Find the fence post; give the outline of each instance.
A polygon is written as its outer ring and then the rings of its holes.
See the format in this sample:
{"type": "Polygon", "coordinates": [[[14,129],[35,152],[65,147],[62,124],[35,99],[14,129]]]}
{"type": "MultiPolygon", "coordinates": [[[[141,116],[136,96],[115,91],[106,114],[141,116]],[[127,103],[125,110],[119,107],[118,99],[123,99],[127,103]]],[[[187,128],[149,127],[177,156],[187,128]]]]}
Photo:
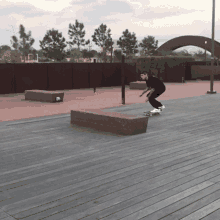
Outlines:
{"type": "Polygon", "coordinates": [[[122,104],[125,105],[125,83],[124,80],[125,82],[124,68],[124,62],[125,58],[123,54],[122,56],[122,60],[121,69],[121,76],[122,90],[122,104]]]}
{"type": "MultiPolygon", "coordinates": [[[[16,86],[15,75],[15,71],[13,71],[13,87],[14,91],[12,92],[16,93],[16,86]]],[[[14,68],[14,63],[13,66],[14,68]]]]}
{"type": "Polygon", "coordinates": [[[184,77],[182,77],[182,83],[185,83],[184,77]]]}
{"type": "MultiPolygon", "coordinates": [[[[96,93],[96,88],[94,84],[94,93],[96,93]]],[[[94,63],[96,63],[96,59],[94,59],[94,63]]],[[[94,78],[94,77],[93,76],[93,78],[94,78]]]]}

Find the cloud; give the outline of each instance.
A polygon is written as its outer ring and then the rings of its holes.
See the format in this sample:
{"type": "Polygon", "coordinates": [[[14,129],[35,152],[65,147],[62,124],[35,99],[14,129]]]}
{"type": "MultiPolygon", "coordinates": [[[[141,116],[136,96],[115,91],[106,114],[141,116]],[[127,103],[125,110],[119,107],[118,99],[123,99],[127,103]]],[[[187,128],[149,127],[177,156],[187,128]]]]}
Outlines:
{"type": "Polygon", "coordinates": [[[25,5],[31,5],[35,7],[36,9],[40,9],[46,12],[54,12],[59,11],[67,7],[72,6],[69,4],[73,1],[71,0],[64,0],[66,1],[60,0],[40,0],[36,1],[30,0],[1,0],[1,4],[0,8],[1,8],[6,6],[10,8],[13,4],[13,6],[16,5],[20,6],[25,5]]]}
{"type": "MultiPolygon", "coordinates": [[[[102,23],[107,25],[107,29],[111,28],[112,38],[117,40],[122,36],[122,32],[127,29],[131,32],[136,34],[137,40],[141,41],[145,37],[149,35],[154,35],[156,40],[162,39],[166,40],[183,35],[201,35],[211,37],[211,23],[212,5],[202,1],[198,4],[198,2],[190,0],[184,0],[183,2],[170,0],[110,0],[58,0],[54,1],[50,0],[40,0],[36,1],[30,0],[2,0],[0,6],[0,20],[8,22],[2,22],[0,29],[2,34],[0,45],[10,45],[10,40],[11,36],[18,33],[20,24],[24,25],[26,33],[31,32],[31,37],[35,39],[34,48],[39,49],[39,40],[42,40],[48,30],[54,29],[60,31],[67,41],[70,41],[68,33],[69,24],[75,24],[76,18],[79,22],[84,24],[84,29],[86,33],[85,40],[89,39],[94,47],[96,45],[92,40],[92,36],[94,32],[102,23]],[[14,26],[14,30],[10,27],[14,26]]],[[[217,39],[220,38],[219,15],[216,13],[216,28],[215,35],[217,39]]],[[[216,12],[219,10],[219,6],[216,4],[216,12]]]]}

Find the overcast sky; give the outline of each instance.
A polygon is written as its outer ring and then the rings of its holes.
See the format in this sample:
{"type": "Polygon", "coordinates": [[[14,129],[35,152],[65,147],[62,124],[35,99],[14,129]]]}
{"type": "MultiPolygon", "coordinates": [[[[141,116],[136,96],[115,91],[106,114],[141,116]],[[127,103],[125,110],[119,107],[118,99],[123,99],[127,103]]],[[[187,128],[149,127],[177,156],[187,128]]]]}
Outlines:
{"type": "MultiPolygon", "coordinates": [[[[52,28],[61,32],[66,41],[71,41],[68,34],[69,24],[74,25],[76,18],[79,22],[84,24],[85,36],[85,40],[91,39],[92,49],[101,50],[92,40],[92,36],[94,32],[102,23],[107,25],[107,30],[111,28],[112,37],[115,42],[122,36],[122,32],[128,29],[131,33],[135,32],[138,42],[150,35],[154,36],[159,42],[158,46],[175,37],[186,35],[198,35],[212,38],[212,0],[203,1],[199,0],[108,0],[18,0],[0,0],[0,18],[1,22],[0,27],[0,45],[8,45],[12,47],[10,40],[12,35],[16,35],[19,39],[19,25],[22,24],[25,28],[25,32],[28,33],[31,31],[31,37],[35,39],[33,46],[37,50],[41,49],[39,41],[43,39],[48,30],[52,30],[52,28]]],[[[220,6],[220,2],[216,1],[215,28],[215,40],[220,41],[220,6]]],[[[186,46],[178,50],[186,49],[190,52],[198,50],[198,47],[186,46]]],[[[65,49],[69,49],[68,45],[65,49]]]]}

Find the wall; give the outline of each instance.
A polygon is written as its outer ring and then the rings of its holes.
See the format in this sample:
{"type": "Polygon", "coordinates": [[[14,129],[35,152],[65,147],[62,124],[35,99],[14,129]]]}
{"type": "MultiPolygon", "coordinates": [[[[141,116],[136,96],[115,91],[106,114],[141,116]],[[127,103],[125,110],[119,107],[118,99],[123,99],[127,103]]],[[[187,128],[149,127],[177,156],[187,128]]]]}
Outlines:
{"type": "Polygon", "coordinates": [[[209,80],[210,78],[210,76],[213,70],[214,77],[214,79],[219,80],[220,80],[220,66],[212,66],[214,67],[208,66],[202,66],[194,65],[190,67],[192,68],[191,69],[192,79],[198,79],[209,80]]]}

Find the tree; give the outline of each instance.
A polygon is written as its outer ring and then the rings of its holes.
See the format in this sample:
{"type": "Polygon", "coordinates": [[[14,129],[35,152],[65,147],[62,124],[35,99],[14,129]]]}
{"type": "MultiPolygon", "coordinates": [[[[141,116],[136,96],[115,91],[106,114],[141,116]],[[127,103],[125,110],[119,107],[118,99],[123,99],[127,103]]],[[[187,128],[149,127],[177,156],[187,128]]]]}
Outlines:
{"type": "Polygon", "coordinates": [[[74,60],[78,60],[76,61],[81,62],[79,59],[83,57],[83,53],[77,48],[73,48],[70,52],[70,62],[77,62],[74,60]]]}
{"type": "Polygon", "coordinates": [[[200,50],[199,49],[196,53],[195,51],[193,57],[196,59],[200,60],[204,60],[205,58],[205,51],[204,53],[200,50]]]}
{"type": "Polygon", "coordinates": [[[92,50],[88,52],[92,53],[93,57],[97,56],[97,51],[96,50],[92,50]]]}
{"type": "Polygon", "coordinates": [[[81,51],[83,55],[83,58],[89,58],[90,60],[91,63],[91,58],[92,58],[94,53],[91,52],[86,49],[85,49],[81,51]]]}
{"type": "Polygon", "coordinates": [[[23,62],[21,60],[22,53],[17,50],[18,51],[14,50],[10,50],[12,49],[7,45],[4,45],[0,46],[0,54],[1,60],[0,58],[0,63],[19,63],[23,62]]]}
{"type": "Polygon", "coordinates": [[[47,33],[44,37],[42,41],[40,41],[40,47],[42,48],[44,56],[51,59],[55,59],[57,61],[63,60],[67,55],[64,49],[67,45],[64,43],[66,38],[62,37],[62,33],[59,33],[58,30],[56,30],[52,29],[52,30],[47,31],[47,33]]]}
{"type": "Polygon", "coordinates": [[[174,52],[175,55],[180,56],[187,56],[192,57],[192,55],[185,49],[179,52],[174,52]]]}
{"type": "Polygon", "coordinates": [[[162,50],[158,53],[161,54],[163,56],[171,55],[172,53],[172,51],[168,51],[162,50]]]}
{"type": "Polygon", "coordinates": [[[117,49],[115,49],[113,54],[117,59],[117,61],[121,62],[122,58],[122,51],[117,49]]]}
{"type": "Polygon", "coordinates": [[[23,25],[21,23],[19,32],[20,34],[20,38],[23,40],[19,42],[16,36],[12,36],[11,44],[12,42],[12,47],[15,48],[16,51],[20,51],[24,57],[24,61],[25,61],[25,57],[31,52],[33,52],[35,56],[36,52],[36,50],[32,48],[33,43],[34,45],[35,40],[32,38],[30,38],[31,34],[31,31],[29,31],[29,34],[27,34],[25,33],[25,29],[23,25]]]}
{"type": "MultiPolygon", "coordinates": [[[[89,47],[88,45],[89,49],[89,51],[91,51],[90,48],[92,48],[92,44],[89,43],[89,47]]],[[[90,41],[90,40],[89,39],[89,41],[90,41]]]]}
{"type": "Polygon", "coordinates": [[[97,64],[100,60],[103,62],[104,53],[102,52],[100,52],[96,51],[95,55],[93,56],[98,59],[96,60],[97,64]]]}
{"type": "Polygon", "coordinates": [[[146,54],[144,55],[149,55],[155,51],[158,47],[158,40],[155,41],[155,37],[151,36],[146,37],[148,38],[145,37],[142,41],[143,42],[139,44],[139,47],[142,47],[143,49],[142,53],[146,54]]]}
{"type": "Polygon", "coordinates": [[[22,53],[18,51],[14,50],[8,50],[6,51],[5,51],[1,57],[1,63],[21,63],[22,61],[21,56],[22,58],[22,53]]]}
{"type": "Polygon", "coordinates": [[[83,54],[81,50],[80,52],[80,49],[76,48],[72,48],[68,50],[67,51],[67,57],[71,59],[71,62],[74,62],[76,58],[79,62],[79,60],[77,59],[82,58],[83,58],[83,54]]]}
{"type": "Polygon", "coordinates": [[[84,46],[89,44],[90,42],[90,40],[88,40],[84,43],[85,40],[83,39],[85,35],[85,31],[82,31],[84,27],[83,23],[79,23],[77,19],[75,22],[75,26],[70,24],[69,25],[69,29],[68,33],[70,36],[70,40],[71,38],[72,40],[74,35],[74,39],[71,43],[71,41],[66,43],[69,43],[67,44],[73,45],[77,44],[79,51],[80,49],[80,45],[83,45],[84,46]],[[79,39],[80,38],[82,39],[79,39]]]}
{"type": "Polygon", "coordinates": [[[123,50],[121,51],[127,55],[125,56],[133,55],[131,54],[135,54],[139,51],[135,48],[138,48],[136,37],[134,32],[132,35],[128,30],[127,28],[123,33],[123,36],[119,38],[119,41],[117,41],[117,45],[119,45],[119,47],[123,50]]]}
{"type": "MultiPolygon", "coordinates": [[[[11,50],[11,47],[7,46],[3,46],[1,52],[1,59],[2,57],[1,64],[2,62],[5,63],[11,63],[12,61],[11,56],[13,53],[13,62],[21,62],[21,58],[20,57],[21,53],[18,52],[18,50],[14,51],[11,50]]],[[[15,34],[15,32],[13,27],[12,26],[13,30],[14,36],[15,34]]],[[[13,44],[12,40],[11,43],[12,44],[13,44]]]]}
{"type": "Polygon", "coordinates": [[[1,58],[0,62],[2,63],[7,62],[6,59],[6,57],[9,63],[10,58],[9,60],[11,49],[8,45],[3,45],[1,46],[0,47],[0,58],[1,58]]]}
{"type": "MultiPolygon", "coordinates": [[[[37,55],[38,53],[38,58],[41,57],[43,57],[43,50],[39,49],[41,50],[36,50],[37,55]]],[[[35,59],[36,59],[36,58],[35,57],[35,59]]]]}
{"type": "Polygon", "coordinates": [[[21,58],[23,54],[19,51],[15,51],[17,50],[13,51],[9,51],[11,52],[10,55],[10,62],[13,63],[21,63],[22,62],[21,58]]]}
{"type": "Polygon", "coordinates": [[[11,51],[11,47],[7,45],[1,45],[0,48],[0,55],[3,55],[4,52],[8,50],[11,51]]]}
{"type": "Polygon", "coordinates": [[[114,44],[110,35],[111,29],[108,29],[106,34],[106,32],[107,26],[102,24],[101,24],[98,29],[95,29],[94,35],[92,35],[93,40],[91,41],[94,41],[96,45],[97,45],[103,48],[102,57],[104,60],[105,63],[107,59],[106,56],[106,52],[112,50],[110,49],[113,44],[114,44]]]}
{"type": "Polygon", "coordinates": [[[1,51],[1,55],[0,58],[1,56],[0,63],[10,63],[11,61],[11,50],[3,50],[5,51],[1,51]]]}

